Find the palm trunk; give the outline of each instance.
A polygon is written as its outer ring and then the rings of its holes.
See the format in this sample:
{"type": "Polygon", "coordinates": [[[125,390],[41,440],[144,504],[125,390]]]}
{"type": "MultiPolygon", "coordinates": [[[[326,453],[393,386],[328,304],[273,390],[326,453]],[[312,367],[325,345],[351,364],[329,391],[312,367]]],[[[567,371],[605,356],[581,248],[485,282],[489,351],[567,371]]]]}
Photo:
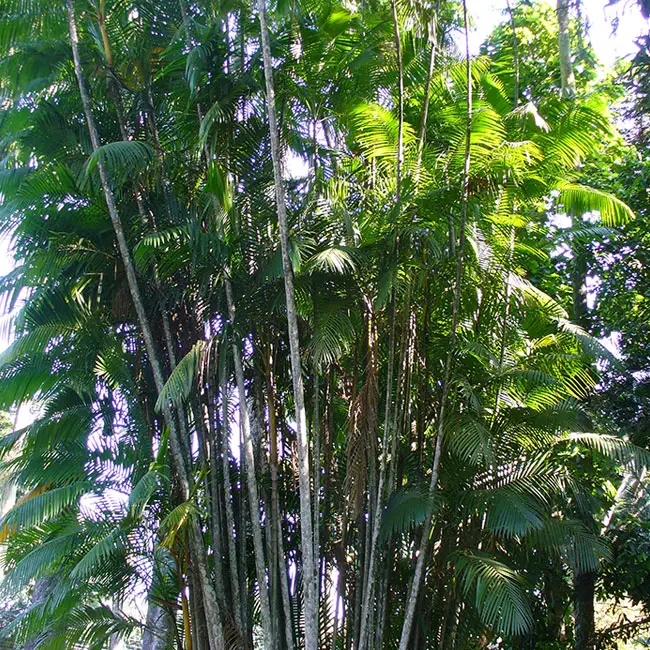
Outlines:
{"type": "Polygon", "coordinates": [[[210,650],[223,650],[224,646],[223,630],[220,618],[220,611],[214,590],[207,563],[207,556],[203,536],[197,516],[190,519],[190,537],[192,556],[196,563],[196,567],[199,583],[198,587],[201,591],[204,612],[206,620],[208,641],[210,650]]]}
{"type": "Polygon", "coordinates": [[[388,451],[390,442],[391,426],[390,427],[395,350],[396,308],[395,296],[393,295],[391,314],[391,327],[389,341],[389,350],[387,366],[386,395],[382,449],[380,460],[379,476],[376,495],[376,506],[377,510],[372,521],[372,528],[369,549],[368,569],[364,583],[364,590],[361,611],[361,622],[359,642],[359,650],[364,650],[367,644],[368,626],[370,615],[370,611],[374,598],[374,588],[376,580],[376,568],[379,536],[381,525],[381,505],[383,501],[386,476],[388,451]]]}
{"type": "Polygon", "coordinates": [[[241,609],[242,605],[240,586],[240,578],[237,561],[237,550],[234,537],[235,523],[232,499],[232,490],[230,478],[229,414],[226,376],[227,370],[224,359],[220,373],[220,377],[222,408],[222,466],[226,524],[227,532],[228,553],[231,583],[232,607],[236,624],[244,637],[245,633],[241,609]]]}
{"type": "MultiPolygon", "coordinates": [[[[588,268],[586,257],[586,250],[581,245],[574,242],[572,249],[573,257],[570,261],[570,276],[572,288],[573,302],[573,319],[577,324],[586,329],[589,324],[589,310],[587,304],[587,296],[586,279],[588,268]]],[[[574,222],[572,218],[572,227],[574,222]]]]}
{"type": "Polygon", "coordinates": [[[258,0],[259,14],[266,89],[266,100],[268,114],[275,189],[284,278],[291,366],[295,407],[295,415],[299,473],[301,544],[303,567],[305,650],[318,650],[318,586],[315,582],[316,571],[314,557],[314,540],[312,520],[313,513],[311,503],[311,476],[300,350],[298,325],[294,293],[292,267],[289,255],[289,240],[285,198],[282,174],[282,162],[279,131],[276,113],[272,62],[266,14],[265,0],[258,0]]]}
{"type": "Polygon", "coordinates": [[[553,558],[550,564],[544,572],[543,594],[547,610],[545,640],[559,645],[562,640],[562,625],[566,608],[565,591],[565,586],[562,563],[556,558],[553,558]]]}
{"type": "MultiPolygon", "coordinates": [[[[50,598],[57,584],[57,579],[55,575],[38,577],[34,583],[31,596],[31,606],[34,607],[41,605],[50,598]]],[[[24,650],[35,650],[45,641],[39,633],[33,638],[29,639],[24,645],[24,650]]]]}
{"type": "Polygon", "coordinates": [[[313,396],[312,421],[314,470],[313,472],[314,510],[314,553],[315,559],[314,563],[316,571],[315,578],[317,586],[317,597],[319,600],[320,592],[320,562],[316,560],[320,557],[320,474],[321,470],[320,449],[320,438],[319,375],[319,369],[318,364],[314,361],[313,368],[313,396]]]}
{"type": "Polygon", "coordinates": [[[202,598],[202,591],[196,586],[200,582],[196,568],[190,558],[188,565],[188,586],[192,628],[191,627],[193,642],[192,640],[193,650],[208,650],[207,631],[206,624],[205,609],[202,598]]]}
{"type": "MultiPolygon", "coordinates": [[[[165,380],[137,279],[135,268],[122,226],[113,191],[110,185],[108,172],[100,157],[97,165],[103,192],[111,221],[116,237],[128,284],[152,369],[157,391],[161,393],[165,380]]],[[[202,535],[198,521],[194,517],[191,523],[192,542],[196,553],[197,568],[201,579],[211,650],[222,650],[223,638],[216,599],[209,578],[205,552],[202,535]]],[[[73,57],[74,67],[93,151],[97,151],[101,145],[98,132],[93,115],[91,102],[81,64],[78,35],[76,25],[73,0],[67,0],[69,34],[73,57]]],[[[184,499],[189,498],[189,479],[175,421],[168,408],[164,408],[164,416],[170,431],[170,443],[174,465],[179,478],[184,499]]]]}
{"type": "Polygon", "coordinates": [[[273,535],[277,557],[276,562],[280,580],[281,599],[285,625],[285,637],[288,650],[293,650],[294,646],[293,631],[286,563],[285,562],[283,536],[279,502],[278,483],[278,436],[277,417],[273,371],[273,354],[267,354],[268,361],[266,372],[270,437],[271,501],[271,524],[274,529],[273,535]]]}
{"type": "MultiPolygon", "coordinates": [[[[256,571],[260,596],[260,602],[265,650],[274,650],[277,646],[277,640],[273,633],[270,603],[266,573],[266,564],[260,516],[260,502],[255,470],[255,460],[246,395],[242,358],[239,346],[233,342],[232,347],[236,382],[238,393],[240,425],[242,435],[244,459],[245,463],[255,560],[256,571]]],[[[230,280],[227,278],[225,284],[227,302],[230,320],[233,321],[235,311],[230,280]]]]}
{"type": "MultiPolygon", "coordinates": [[[[586,650],[593,647],[593,637],[595,626],[594,617],[595,577],[593,573],[576,570],[574,578],[574,613],[576,632],[576,650],[586,650]]],[[[558,35],[558,45],[561,75],[561,94],[564,99],[571,99],[576,95],[575,78],[571,58],[569,0],[558,0],[556,10],[559,28],[558,35]]],[[[581,326],[586,326],[587,311],[585,285],[586,265],[583,252],[574,248],[574,255],[571,265],[571,281],[573,292],[573,300],[574,320],[581,326]]]]}
{"type": "Polygon", "coordinates": [[[511,225],[508,263],[505,270],[504,303],[502,317],[502,328],[500,346],[498,369],[499,374],[494,406],[494,411],[493,422],[496,422],[499,413],[501,393],[503,386],[503,380],[502,375],[507,343],[508,327],[508,323],[510,315],[510,308],[511,288],[510,277],[512,270],[515,241],[515,228],[511,225]]]}
{"type": "Polygon", "coordinates": [[[569,25],[570,21],[569,10],[569,0],[557,0],[557,5],[556,12],[559,26],[558,37],[558,43],[560,63],[561,79],[561,93],[563,98],[570,99],[575,96],[575,78],[571,58],[571,49],[569,25]]]}
{"type": "MultiPolygon", "coordinates": [[[[119,251],[124,267],[130,292],[136,312],[151,365],[157,390],[160,392],[165,382],[161,366],[155,346],[151,329],[138,283],[134,265],[122,226],[113,191],[110,185],[108,173],[101,158],[99,158],[97,164],[101,183],[109,214],[116,237],[119,251]]],[[[97,151],[101,147],[97,128],[93,116],[91,102],[81,64],[78,37],[72,0],[66,0],[68,9],[69,31],[75,70],[93,151],[97,151]]],[[[179,464],[178,473],[183,473],[184,459],[178,457],[179,464]]],[[[174,425],[172,435],[177,439],[176,427],[174,425]]],[[[187,475],[182,482],[187,484],[187,475]]]]}
{"type": "MultiPolygon", "coordinates": [[[[174,370],[176,366],[176,346],[168,313],[165,308],[161,306],[161,315],[165,344],[167,351],[170,370],[174,370]]],[[[134,194],[142,226],[150,225],[156,231],[155,222],[152,215],[147,215],[142,189],[138,185],[136,180],[134,184],[134,194]]],[[[117,91],[111,83],[110,90],[118,118],[118,124],[123,141],[130,141],[122,113],[122,108],[117,91]]],[[[220,603],[225,603],[225,599],[222,578],[222,573],[218,565],[221,555],[219,546],[215,544],[215,580],[216,594],[220,603]]],[[[108,65],[112,67],[112,57],[109,39],[106,30],[104,9],[102,1],[99,14],[99,24],[108,65]]],[[[151,110],[152,130],[156,153],[161,170],[163,169],[163,156],[157,131],[155,118],[152,105],[151,110]]],[[[181,441],[189,441],[189,433],[186,415],[182,406],[178,412],[180,428],[182,436],[181,441]]],[[[160,295],[164,295],[162,284],[159,277],[157,265],[154,265],[154,278],[155,286],[160,295]]],[[[183,456],[189,458],[189,450],[181,443],[183,456]]],[[[202,419],[195,417],[197,429],[201,426],[202,419]]],[[[163,186],[168,187],[168,180],[163,177],[163,186]]],[[[213,538],[219,534],[218,528],[213,531],[213,538]]],[[[206,480],[207,495],[210,495],[210,490],[206,480]]],[[[200,559],[196,558],[196,562],[201,563],[200,559]]],[[[160,393],[160,386],[156,387],[160,393]]],[[[201,604],[204,599],[200,599],[201,604]]]]}
{"type": "MultiPolygon", "coordinates": [[[[213,570],[214,578],[213,582],[218,602],[221,608],[227,608],[225,585],[223,578],[223,558],[221,524],[221,518],[219,514],[219,494],[216,488],[217,484],[216,477],[216,459],[213,452],[215,445],[212,439],[213,434],[211,429],[203,418],[200,405],[197,400],[192,400],[191,404],[198,441],[199,459],[203,467],[210,470],[204,478],[204,486],[208,509],[207,518],[209,525],[209,539],[212,543],[213,557],[213,570]]],[[[184,419],[183,413],[180,419],[184,419]]]]}
{"type": "Polygon", "coordinates": [[[142,641],[142,650],[166,650],[172,645],[174,637],[174,628],[175,624],[170,615],[164,608],[154,602],[150,599],[148,605],[146,621],[142,641]]]}
{"type": "MultiPolygon", "coordinates": [[[[444,421],[450,382],[453,356],[459,317],[460,299],[465,241],[465,231],[467,219],[469,196],[469,178],[471,155],[470,144],[472,117],[472,86],[471,63],[469,51],[469,30],[466,0],[463,0],[467,90],[467,116],[462,194],[462,210],[460,228],[460,235],[452,311],[452,319],[448,354],[446,362],[439,408],[435,451],[429,488],[429,495],[432,499],[437,487],[442,450],[444,442],[444,421]]],[[[425,520],[414,576],[409,590],[400,640],[399,650],[407,650],[411,633],[420,587],[424,573],[429,541],[429,533],[433,519],[433,513],[429,512],[425,520]]]]}
{"type": "Polygon", "coordinates": [[[280,579],[281,599],[285,624],[285,633],[287,650],[294,650],[295,645],[294,643],[292,611],[291,606],[289,584],[285,559],[285,554],[281,520],[280,522],[279,516],[276,520],[276,535],[278,547],[278,562],[280,579]]]}
{"type": "Polygon", "coordinates": [[[416,187],[419,183],[420,171],[426,136],[426,129],[430,99],[430,92],[437,51],[437,25],[440,8],[440,0],[437,0],[436,4],[434,17],[431,22],[431,32],[429,36],[431,44],[430,50],[428,71],[424,91],[424,102],[418,139],[418,146],[416,170],[416,187]]]}
{"type": "Polygon", "coordinates": [[[518,107],[519,99],[519,64],[518,41],[516,30],[516,24],[510,0],[506,0],[506,5],[509,16],[511,26],[513,42],[513,54],[514,76],[513,104],[515,109],[518,107]]]}
{"type": "MultiPolygon", "coordinates": [[[[396,304],[395,292],[393,287],[391,303],[391,331],[389,343],[388,375],[387,379],[384,430],[379,476],[375,501],[376,509],[371,524],[368,567],[363,584],[364,589],[363,594],[359,640],[359,650],[365,650],[372,607],[374,603],[376,578],[376,567],[379,535],[381,523],[381,505],[383,501],[388,450],[390,439],[390,416],[394,359],[396,304]]],[[[399,208],[401,199],[403,152],[404,102],[404,85],[401,40],[396,0],[391,0],[392,18],[398,70],[398,142],[396,168],[396,200],[399,208]]],[[[395,243],[395,256],[398,257],[398,242],[395,243]]],[[[421,128],[421,143],[423,138],[424,126],[421,128]]],[[[431,69],[434,54],[432,49],[431,69]]],[[[422,156],[419,148],[418,157],[422,156]]]]}
{"type": "Polygon", "coordinates": [[[596,573],[590,572],[576,572],[574,579],[574,602],[575,634],[576,650],[594,650],[595,618],[594,606],[596,573]]]}
{"type": "Polygon", "coordinates": [[[404,80],[401,37],[399,29],[399,21],[396,0],[391,0],[391,9],[398,71],[398,136],[396,174],[397,198],[398,204],[401,199],[402,173],[404,154],[404,148],[403,144],[404,136],[404,80]]]}
{"type": "MultiPolygon", "coordinates": [[[[161,391],[165,382],[154,340],[137,279],[135,268],[123,229],[112,189],[110,185],[108,173],[100,157],[97,166],[104,195],[111,222],[115,233],[129,288],[151,366],[157,391],[161,391]]],[[[69,32],[73,56],[74,67],[93,151],[97,151],[100,146],[99,136],[93,115],[91,102],[81,64],[78,36],[72,0],[67,0],[69,32]]],[[[171,432],[170,439],[172,450],[172,457],[178,473],[182,491],[186,499],[189,494],[189,482],[181,445],[174,419],[167,409],[164,415],[171,432]]]]}

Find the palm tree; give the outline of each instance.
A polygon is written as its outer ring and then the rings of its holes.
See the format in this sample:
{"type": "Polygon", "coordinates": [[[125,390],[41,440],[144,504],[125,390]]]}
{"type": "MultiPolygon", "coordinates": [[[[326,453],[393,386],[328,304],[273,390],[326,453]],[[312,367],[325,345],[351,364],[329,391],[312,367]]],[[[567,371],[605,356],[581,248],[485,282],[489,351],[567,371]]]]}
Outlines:
{"type": "Polygon", "coordinates": [[[619,439],[593,434],[588,401],[604,349],[569,319],[564,284],[550,271],[547,214],[600,212],[604,227],[613,228],[633,217],[628,207],[606,192],[582,186],[579,165],[615,135],[599,96],[562,103],[548,93],[527,102],[532,85],[522,45],[521,102],[501,53],[459,59],[450,45],[450,31],[467,17],[449,2],[430,9],[385,2],[358,10],[313,2],[278,7],[202,3],[100,2],[88,8],[68,0],[66,13],[4,0],[0,10],[43,19],[21,19],[0,32],[4,100],[0,224],[13,241],[18,267],[1,284],[6,303],[21,305],[12,323],[16,341],[0,360],[0,408],[31,400],[42,410],[32,427],[2,437],[3,464],[14,477],[22,499],[0,522],[8,544],[6,589],[18,594],[34,581],[56,576],[56,584],[20,616],[7,634],[52,648],[75,642],[97,649],[120,637],[145,648],[273,648],[485,647],[499,635],[509,644],[547,640],[559,628],[551,600],[568,598],[557,568],[591,572],[609,556],[589,518],[585,458],[595,485],[641,467],[644,455],[619,439]],[[305,161],[305,172],[282,173],[287,159],[305,161]],[[146,613],[129,612],[134,592],[149,605],[146,613]],[[61,65],[42,65],[48,55],[61,65]]]}

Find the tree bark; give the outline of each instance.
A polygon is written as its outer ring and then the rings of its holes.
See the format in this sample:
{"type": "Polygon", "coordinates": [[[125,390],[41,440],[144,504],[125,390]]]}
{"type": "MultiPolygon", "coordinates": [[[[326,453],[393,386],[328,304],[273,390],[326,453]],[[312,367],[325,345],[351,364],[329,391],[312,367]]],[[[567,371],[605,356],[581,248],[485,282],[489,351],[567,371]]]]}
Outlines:
{"type": "MultiPolygon", "coordinates": [[[[574,614],[576,633],[576,650],[585,650],[592,648],[595,625],[594,617],[595,575],[589,572],[583,573],[577,569],[574,578],[574,614]]],[[[558,45],[561,74],[561,94],[564,99],[571,99],[575,97],[575,78],[571,58],[569,0],[558,0],[556,11],[559,25],[558,38],[558,45]]],[[[588,313],[586,301],[586,291],[585,287],[586,267],[584,252],[573,246],[573,258],[571,262],[571,281],[573,292],[573,312],[574,322],[585,328],[588,313]]]]}
{"type": "Polygon", "coordinates": [[[573,319],[577,324],[586,329],[589,323],[589,310],[587,304],[587,296],[586,279],[588,267],[586,257],[587,251],[584,246],[572,242],[572,252],[573,256],[570,262],[570,270],[573,300],[573,319]]]}
{"type": "Polygon", "coordinates": [[[429,37],[430,43],[429,63],[424,91],[424,101],[418,137],[418,144],[415,185],[418,187],[423,154],[426,138],[426,130],[431,91],[431,84],[435,65],[437,50],[437,40],[438,22],[441,0],[437,0],[435,8],[434,16],[431,21],[429,37]]]}
{"type": "MultiPolygon", "coordinates": [[[[52,593],[56,585],[56,576],[44,576],[36,579],[32,590],[31,599],[32,606],[40,605],[48,599],[52,593]]],[[[39,634],[35,637],[27,641],[24,646],[24,650],[36,650],[44,640],[39,634]]]]}
{"type": "Polygon", "coordinates": [[[516,29],[516,23],[510,0],[506,0],[506,5],[509,16],[511,26],[513,43],[513,54],[514,76],[513,104],[515,109],[518,107],[519,101],[519,75],[520,77],[519,66],[518,39],[516,29]]]}
{"type": "Polygon", "coordinates": [[[175,624],[169,613],[163,608],[149,600],[146,620],[142,643],[142,650],[167,650],[173,646],[173,639],[175,638],[174,629],[175,624]]]}
{"type": "Polygon", "coordinates": [[[596,574],[592,572],[585,572],[583,573],[576,573],[574,580],[574,602],[575,632],[576,650],[595,650],[595,633],[594,600],[596,574]]]}
{"type": "Polygon", "coordinates": [[[313,512],[311,502],[311,477],[307,428],[297,314],[294,293],[292,264],[289,255],[289,239],[285,197],[282,174],[282,156],[280,146],[280,138],[275,105],[275,92],[268,26],[267,25],[265,0],[258,0],[258,7],[261,32],[262,49],[266,90],[266,101],[269,125],[278,221],[279,227],[286,302],[291,368],[295,406],[295,418],[298,456],[301,540],[301,546],[303,561],[303,573],[305,650],[318,650],[318,586],[316,582],[316,564],[314,558],[313,512]]]}
{"type": "MultiPolygon", "coordinates": [[[[469,177],[471,157],[470,143],[472,120],[472,74],[469,50],[469,30],[466,0],[463,0],[466,66],[467,96],[467,118],[465,140],[465,153],[462,192],[462,207],[460,229],[460,235],[452,311],[452,318],[449,347],[445,368],[438,417],[436,443],[428,496],[433,499],[437,487],[442,449],[444,441],[444,426],[446,405],[450,384],[453,355],[459,317],[460,299],[465,241],[465,231],[468,211],[469,193],[469,177]]],[[[399,646],[399,650],[408,650],[411,632],[428,550],[429,534],[434,515],[431,510],[426,516],[414,573],[408,594],[399,646]]]]}
{"type": "MultiPolygon", "coordinates": [[[[242,450],[245,463],[252,531],[256,572],[260,594],[260,603],[265,650],[274,650],[277,646],[277,640],[273,632],[269,594],[266,573],[266,564],[260,516],[260,502],[255,469],[255,460],[253,442],[251,434],[250,419],[247,403],[241,350],[237,344],[233,342],[232,347],[236,383],[238,394],[240,426],[243,444],[242,450]]],[[[235,310],[230,279],[226,277],[225,286],[230,321],[234,321],[235,310]]]]}
{"type": "MultiPolygon", "coordinates": [[[[140,290],[134,265],[122,225],[108,173],[103,161],[99,157],[97,164],[102,188],[110,218],[117,241],[129,288],[151,366],[157,391],[161,392],[165,382],[162,368],[155,345],[153,335],[140,290]]],[[[223,637],[217,602],[209,577],[203,538],[197,518],[192,518],[190,530],[203,592],[211,650],[220,650],[223,646],[223,637]]],[[[74,67],[93,151],[100,149],[100,140],[93,114],[91,101],[82,68],[74,9],[73,0],[67,0],[69,35],[73,57],[74,67]]],[[[170,444],[172,457],[179,480],[184,500],[189,497],[189,479],[175,421],[168,408],[164,408],[165,420],[170,431],[170,444]]]]}
{"type": "MultiPolygon", "coordinates": [[[[361,617],[359,643],[359,650],[364,650],[367,644],[368,626],[370,615],[370,609],[374,601],[374,596],[379,535],[381,526],[381,506],[383,502],[385,487],[388,452],[391,434],[391,407],[393,396],[393,383],[395,347],[396,312],[395,295],[393,294],[391,302],[391,327],[389,339],[389,351],[387,363],[387,372],[383,437],[379,475],[376,496],[376,511],[372,520],[369,549],[368,570],[363,583],[363,598],[361,608],[361,617]]],[[[369,326],[372,332],[372,322],[369,326]]]]}
{"type": "Polygon", "coordinates": [[[277,569],[279,574],[281,599],[285,626],[285,637],[287,650],[294,650],[294,644],[291,607],[284,548],[282,526],[279,501],[278,482],[278,433],[275,389],[273,371],[273,355],[271,351],[266,354],[267,364],[265,373],[266,377],[269,423],[270,449],[271,493],[271,525],[274,529],[272,535],[275,545],[277,569]]]}
{"type": "MultiPolygon", "coordinates": [[[[391,331],[389,341],[389,353],[387,373],[385,416],[379,476],[375,500],[375,513],[371,508],[370,519],[371,523],[367,573],[363,582],[363,592],[359,640],[359,650],[365,650],[367,643],[368,629],[375,597],[376,567],[379,535],[381,523],[381,506],[383,502],[388,450],[391,432],[390,419],[393,383],[396,308],[397,310],[394,286],[391,295],[391,331]]],[[[396,169],[396,200],[399,211],[401,198],[403,157],[404,101],[404,80],[402,58],[402,48],[396,0],[391,0],[391,11],[398,70],[398,139],[396,169]]],[[[418,150],[418,173],[423,149],[430,80],[429,75],[425,92],[425,112],[421,126],[420,143],[418,150]]],[[[430,61],[430,72],[432,72],[435,54],[435,45],[432,45],[430,61]]],[[[373,336],[372,312],[369,307],[370,336],[373,336]]],[[[398,242],[395,246],[395,257],[398,258],[398,242]]],[[[392,436],[396,434],[393,426],[392,436]]],[[[397,409],[397,399],[394,408],[397,409]]],[[[369,348],[373,345],[372,339],[369,348]]]]}
{"type": "Polygon", "coordinates": [[[561,94],[564,99],[572,99],[575,95],[575,79],[571,57],[571,47],[569,26],[570,22],[569,7],[569,0],[557,0],[557,5],[556,12],[559,26],[558,37],[558,45],[560,62],[561,82],[561,94]]]}
{"type": "Polygon", "coordinates": [[[227,386],[227,368],[223,359],[220,371],[220,382],[222,413],[222,429],[221,433],[223,486],[224,492],[226,527],[226,535],[228,547],[228,555],[231,581],[232,607],[236,624],[244,638],[245,632],[243,624],[241,591],[240,590],[240,579],[237,560],[237,549],[234,536],[235,526],[235,520],[232,499],[232,490],[230,476],[230,445],[229,438],[230,434],[227,386]]]}

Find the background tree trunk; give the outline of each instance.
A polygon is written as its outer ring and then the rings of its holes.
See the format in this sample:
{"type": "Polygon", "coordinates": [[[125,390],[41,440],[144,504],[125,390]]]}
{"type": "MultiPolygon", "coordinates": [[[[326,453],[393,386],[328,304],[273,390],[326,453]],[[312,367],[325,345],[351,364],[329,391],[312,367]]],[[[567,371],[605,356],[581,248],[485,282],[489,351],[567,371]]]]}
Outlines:
{"type": "Polygon", "coordinates": [[[576,574],[574,581],[574,605],[576,650],[594,650],[595,646],[594,641],[595,626],[594,609],[594,599],[596,574],[592,572],[581,572],[576,574]]]}
{"type": "Polygon", "coordinates": [[[173,646],[175,635],[174,629],[175,623],[168,612],[149,598],[145,628],[142,641],[142,650],[167,650],[173,646]]]}

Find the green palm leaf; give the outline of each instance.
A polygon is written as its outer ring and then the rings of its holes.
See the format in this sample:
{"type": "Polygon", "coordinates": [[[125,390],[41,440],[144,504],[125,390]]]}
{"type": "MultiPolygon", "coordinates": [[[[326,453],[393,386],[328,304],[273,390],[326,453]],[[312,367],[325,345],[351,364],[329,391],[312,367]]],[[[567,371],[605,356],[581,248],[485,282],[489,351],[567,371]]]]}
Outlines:
{"type": "Polygon", "coordinates": [[[78,503],[80,497],[92,491],[94,487],[91,481],[84,481],[39,492],[38,490],[25,498],[14,506],[0,521],[0,526],[4,532],[3,536],[22,529],[31,527],[53,518],[60,514],[70,507],[78,503]]]}
{"type": "Polygon", "coordinates": [[[132,179],[142,172],[153,159],[154,155],[152,147],[145,142],[133,141],[117,141],[100,146],[90,155],[86,164],[86,175],[90,174],[100,162],[105,166],[114,182],[120,184],[132,179]]]}
{"type": "Polygon", "coordinates": [[[204,364],[205,359],[210,347],[208,342],[204,341],[198,341],[188,353],[183,357],[169,377],[158,397],[155,407],[157,411],[162,411],[166,405],[171,404],[177,407],[181,405],[188,397],[196,376],[200,371],[204,364]]]}
{"type": "Polygon", "coordinates": [[[563,183],[558,187],[559,193],[558,202],[568,215],[579,218],[591,212],[597,212],[605,226],[614,227],[623,225],[635,219],[635,215],[631,208],[622,201],[613,195],[604,191],[577,184],[563,183]]]}
{"type": "Polygon", "coordinates": [[[476,553],[464,552],[457,558],[456,567],[465,595],[474,594],[474,603],[481,619],[486,625],[508,635],[524,634],[532,628],[534,622],[527,593],[527,586],[521,577],[508,566],[484,553],[476,553]]]}

